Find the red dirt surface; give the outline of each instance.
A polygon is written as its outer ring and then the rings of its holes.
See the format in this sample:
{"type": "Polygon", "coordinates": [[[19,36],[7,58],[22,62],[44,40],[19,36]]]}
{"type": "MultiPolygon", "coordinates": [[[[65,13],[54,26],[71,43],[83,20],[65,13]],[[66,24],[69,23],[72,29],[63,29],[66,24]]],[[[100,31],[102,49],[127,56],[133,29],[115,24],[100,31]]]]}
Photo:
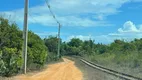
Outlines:
{"type": "Polygon", "coordinates": [[[64,62],[62,62],[55,64],[49,65],[48,68],[43,71],[38,73],[32,74],[32,76],[24,75],[20,75],[15,77],[14,80],[83,80],[83,75],[81,71],[75,66],[74,62],[65,58],[63,58],[64,62]]]}

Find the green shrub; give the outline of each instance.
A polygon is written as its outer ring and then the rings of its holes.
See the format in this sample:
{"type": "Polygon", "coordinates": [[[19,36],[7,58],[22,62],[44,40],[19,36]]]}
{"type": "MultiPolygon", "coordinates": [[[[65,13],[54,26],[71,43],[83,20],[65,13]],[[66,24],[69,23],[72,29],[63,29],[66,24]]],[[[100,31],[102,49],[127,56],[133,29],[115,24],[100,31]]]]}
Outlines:
{"type": "Polygon", "coordinates": [[[29,30],[28,43],[28,54],[27,58],[28,56],[28,61],[27,61],[29,65],[28,66],[29,69],[32,69],[34,67],[29,67],[32,65],[34,65],[32,64],[39,66],[36,68],[42,68],[40,67],[44,66],[45,62],[46,64],[46,59],[48,54],[48,50],[46,46],[44,45],[44,41],[37,35],[30,31],[29,30]]]}
{"type": "Polygon", "coordinates": [[[2,50],[1,55],[0,65],[1,63],[0,68],[0,74],[6,76],[10,76],[16,73],[18,73],[18,72],[20,69],[22,65],[22,59],[21,52],[17,51],[17,49],[15,48],[6,48],[6,47],[2,50]]]}
{"type": "MultiPolygon", "coordinates": [[[[0,75],[4,76],[8,76],[16,74],[19,72],[22,65],[22,51],[23,37],[23,33],[14,22],[14,24],[9,24],[8,20],[0,17],[1,24],[0,25],[0,75]]],[[[48,50],[44,43],[44,42],[39,36],[35,34],[31,31],[28,31],[28,59],[27,63],[28,69],[30,69],[34,68],[34,66],[30,67],[30,65],[34,64],[35,65],[39,67],[37,68],[41,68],[46,62],[46,59],[48,54],[48,50]]]]}

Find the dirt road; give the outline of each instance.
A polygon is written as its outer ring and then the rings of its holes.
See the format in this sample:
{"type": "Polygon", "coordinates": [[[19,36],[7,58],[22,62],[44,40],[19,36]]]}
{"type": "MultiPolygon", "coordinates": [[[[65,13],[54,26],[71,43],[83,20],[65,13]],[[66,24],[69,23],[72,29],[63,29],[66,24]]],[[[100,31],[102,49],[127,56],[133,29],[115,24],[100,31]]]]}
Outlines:
{"type": "Polygon", "coordinates": [[[22,75],[15,77],[15,80],[83,80],[83,75],[79,69],[75,66],[74,62],[65,58],[63,58],[64,62],[58,63],[57,64],[49,65],[48,68],[43,71],[32,75],[33,76],[22,75]]]}

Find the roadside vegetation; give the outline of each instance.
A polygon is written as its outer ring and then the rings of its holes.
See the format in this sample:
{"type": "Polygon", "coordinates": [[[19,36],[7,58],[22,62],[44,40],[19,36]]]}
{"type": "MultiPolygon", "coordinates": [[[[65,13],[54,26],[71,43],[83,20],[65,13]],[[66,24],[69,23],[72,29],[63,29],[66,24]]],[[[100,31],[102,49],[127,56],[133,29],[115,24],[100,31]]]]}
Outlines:
{"type": "Polygon", "coordinates": [[[108,68],[121,72],[133,75],[139,77],[141,77],[142,73],[142,39],[136,39],[130,42],[129,42],[122,40],[116,40],[110,44],[106,45],[98,43],[97,45],[94,40],[89,40],[83,41],[77,38],[73,38],[73,39],[66,43],[65,41],[62,45],[62,53],[65,55],[77,55],[96,63],[105,67],[108,68]]]}
{"type": "MultiPolygon", "coordinates": [[[[10,76],[15,75],[21,72],[22,70],[23,59],[22,56],[23,38],[23,33],[18,27],[15,23],[9,23],[9,21],[8,20],[1,17],[0,18],[0,76],[10,76]]],[[[28,71],[40,69],[47,63],[50,61],[56,60],[56,56],[55,58],[56,52],[50,49],[53,47],[47,45],[51,42],[46,40],[42,40],[39,36],[35,34],[31,31],[28,31],[28,59],[27,63],[28,71]]],[[[54,48],[53,48],[54,50],[56,49],[54,48]]]]}
{"type": "MultiPolygon", "coordinates": [[[[107,45],[99,43],[95,43],[95,40],[89,40],[83,41],[77,38],[73,38],[68,42],[62,42],[61,40],[61,54],[60,56],[70,55],[74,55],[83,57],[91,61],[99,64],[111,69],[130,74],[136,76],[141,77],[142,73],[142,39],[134,39],[133,41],[129,42],[122,40],[116,40],[113,42],[107,45]]],[[[23,33],[18,27],[15,23],[9,23],[9,21],[8,20],[1,17],[0,18],[0,76],[10,76],[15,75],[21,72],[23,62],[22,57],[23,33]]],[[[28,71],[35,69],[40,69],[46,64],[52,61],[54,61],[58,60],[57,56],[57,52],[58,38],[53,36],[49,36],[48,38],[42,39],[37,35],[31,31],[29,31],[28,34],[28,71]]]]}

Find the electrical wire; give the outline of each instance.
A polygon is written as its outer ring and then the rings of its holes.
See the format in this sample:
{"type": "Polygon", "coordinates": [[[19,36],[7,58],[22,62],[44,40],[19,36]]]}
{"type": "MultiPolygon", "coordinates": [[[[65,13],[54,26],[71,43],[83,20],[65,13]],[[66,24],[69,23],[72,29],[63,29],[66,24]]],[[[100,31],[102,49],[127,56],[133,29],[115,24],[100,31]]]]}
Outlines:
{"type": "Polygon", "coordinates": [[[51,6],[49,4],[47,0],[45,0],[47,6],[52,16],[56,22],[60,25],[61,25],[60,22],[59,22],[51,9],[51,6]]]}
{"type": "Polygon", "coordinates": [[[38,22],[31,14],[29,10],[29,16],[30,16],[32,20],[34,20],[35,23],[39,23],[38,22]]]}

